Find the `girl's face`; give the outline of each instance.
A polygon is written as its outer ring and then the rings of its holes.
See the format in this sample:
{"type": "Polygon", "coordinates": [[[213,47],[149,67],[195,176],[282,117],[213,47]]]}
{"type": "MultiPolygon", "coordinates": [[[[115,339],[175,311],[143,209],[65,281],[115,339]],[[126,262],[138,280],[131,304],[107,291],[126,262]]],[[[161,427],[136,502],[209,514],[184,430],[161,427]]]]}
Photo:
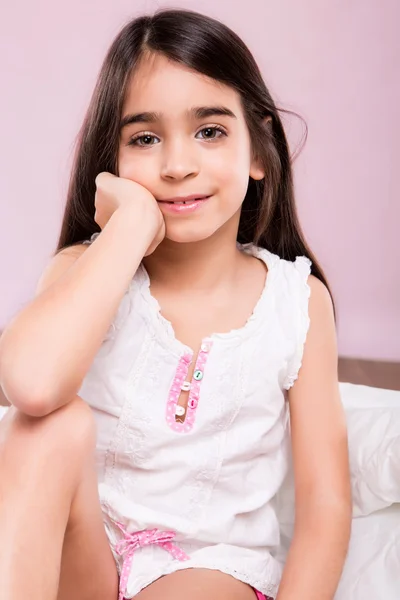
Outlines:
{"type": "Polygon", "coordinates": [[[204,240],[224,226],[236,237],[239,222],[241,205],[247,191],[249,175],[255,179],[263,179],[264,173],[252,158],[249,132],[243,116],[239,93],[229,87],[169,60],[161,55],[151,55],[140,63],[130,84],[123,109],[118,160],[119,176],[130,179],[146,187],[155,197],[164,216],[166,225],[166,237],[173,242],[192,242],[204,240]],[[209,198],[194,205],[173,205],[161,201],[169,198],[186,197],[192,194],[209,198]],[[229,114],[218,114],[217,108],[223,112],[229,114]]]}

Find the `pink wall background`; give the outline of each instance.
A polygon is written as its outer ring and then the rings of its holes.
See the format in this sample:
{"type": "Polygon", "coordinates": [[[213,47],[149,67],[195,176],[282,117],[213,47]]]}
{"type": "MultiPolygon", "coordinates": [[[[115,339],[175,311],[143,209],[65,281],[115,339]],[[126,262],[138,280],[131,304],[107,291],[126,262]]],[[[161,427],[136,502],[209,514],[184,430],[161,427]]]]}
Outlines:
{"type": "MultiPolygon", "coordinates": [[[[400,39],[398,35],[400,4],[397,0],[302,0],[279,0],[247,0],[234,6],[230,0],[181,0],[177,3],[116,0],[72,0],[63,3],[46,0],[5,4],[0,25],[1,120],[0,267],[0,329],[32,297],[36,282],[56,243],[62,214],[74,139],[84,114],[104,54],[115,34],[130,17],[165,6],[192,8],[221,19],[236,30],[249,45],[260,64],[266,80],[279,104],[300,113],[308,123],[309,139],[295,167],[299,209],[305,231],[328,276],[337,302],[340,355],[400,361],[399,182],[400,140],[400,39]]],[[[293,145],[301,132],[297,123],[286,122],[293,145]]]]}

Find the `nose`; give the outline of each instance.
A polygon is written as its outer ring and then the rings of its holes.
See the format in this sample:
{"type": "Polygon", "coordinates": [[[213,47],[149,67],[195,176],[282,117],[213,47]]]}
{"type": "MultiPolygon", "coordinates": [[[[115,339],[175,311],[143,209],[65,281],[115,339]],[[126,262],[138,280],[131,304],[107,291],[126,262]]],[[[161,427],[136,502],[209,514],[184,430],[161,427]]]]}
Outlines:
{"type": "Polygon", "coordinates": [[[161,170],[161,175],[164,179],[171,180],[179,180],[197,175],[199,172],[199,161],[195,151],[189,144],[185,144],[182,140],[176,139],[165,148],[165,151],[163,156],[161,170]]]}

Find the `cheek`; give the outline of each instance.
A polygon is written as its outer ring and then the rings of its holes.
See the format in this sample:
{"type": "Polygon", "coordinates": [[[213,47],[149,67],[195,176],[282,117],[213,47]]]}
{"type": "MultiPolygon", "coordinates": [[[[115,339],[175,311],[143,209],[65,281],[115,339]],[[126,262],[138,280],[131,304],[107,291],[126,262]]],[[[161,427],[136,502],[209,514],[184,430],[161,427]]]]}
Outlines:
{"type": "Polygon", "coordinates": [[[118,160],[118,168],[119,176],[123,178],[129,179],[146,187],[150,184],[154,178],[154,169],[151,169],[149,161],[143,161],[137,156],[133,157],[129,152],[123,151],[119,153],[118,160]]]}
{"type": "Polygon", "coordinates": [[[250,159],[249,152],[245,144],[235,141],[235,143],[227,144],[224,148],[220,148],[216,151],[209,154],[208,166],[216,172],[229,173],[231,176],[237,174],[240,176],[241,173],[246,171],[249,172],[250,164],[250,159]]]}
{"type": "Polygon", "coordinates": [[[118,156],[118,173],[120,177],[132,179],[131,174],[136,170],[133,166],[132,161],[129,160],[127,156],[126,149],[124,149],[119,151],[118,156]]]}
{"type": "Polygon", "coordinates": [[[239,196],[243,199],[245,193],[248,185],[250,164],[248,155],[240,149],[235,149],[228,152],[216,153],[213,155],[207,165],[207,173],[217,184],[221,191],[225,192],[225,195],[233,199],[239,196]]]}

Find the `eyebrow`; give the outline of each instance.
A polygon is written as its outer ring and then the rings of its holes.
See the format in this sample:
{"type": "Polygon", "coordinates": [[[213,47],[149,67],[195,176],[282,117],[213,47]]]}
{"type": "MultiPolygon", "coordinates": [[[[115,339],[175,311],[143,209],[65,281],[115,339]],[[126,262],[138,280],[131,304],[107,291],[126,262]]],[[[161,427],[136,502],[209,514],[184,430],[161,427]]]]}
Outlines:
{"type": "MultiPolygon", "coordinates": [[[[188,118],[201,119],[213,116],[227,116],[236,119],[236,115],[228,108],[223,106],[197,106],[186,111],[188,118]]],[[[156,112],[141,112],[143,113],[128,114],[122,118],[120,125],[121,130],[128,125],[136,123],[153,123],[162,119],[164,113],[156,112]]]]}

